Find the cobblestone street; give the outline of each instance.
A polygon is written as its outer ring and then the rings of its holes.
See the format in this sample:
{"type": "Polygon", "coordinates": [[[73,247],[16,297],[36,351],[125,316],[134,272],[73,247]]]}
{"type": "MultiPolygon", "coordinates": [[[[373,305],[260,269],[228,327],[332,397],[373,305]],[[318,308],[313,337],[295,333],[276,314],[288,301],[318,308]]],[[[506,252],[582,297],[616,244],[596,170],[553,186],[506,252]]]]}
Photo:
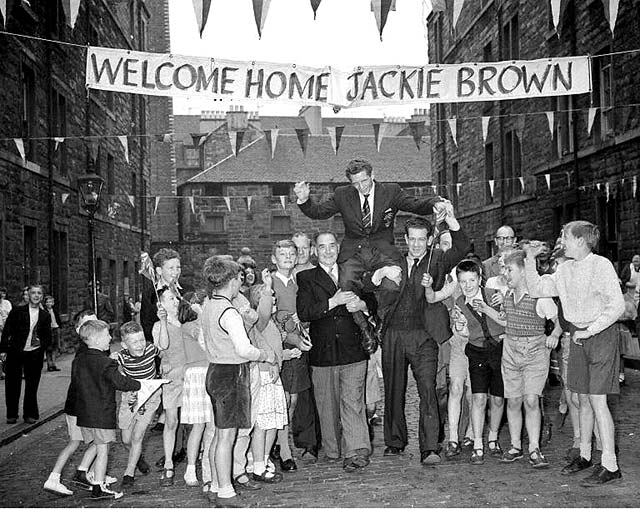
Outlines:
{"type": "MultiPolygon", "coordinates": [[[[353,474],[343,473],[340,463],[332,463],[322,460],[310,465],[298,461],[299,471],[284,474],[284,482],[255,492],[243,493],[243,499],[248,506],[282,507],[295,506],[309,507],[414,506],[447,507],[455,506],[570,507],[631,507],[640,505],[637,487],[640,481],[640,465],[638,425],[640,421],[640,372],[627,368],[627,384],[613,407],[623,480],[619,483],[600,488],[583,488],[578,483],[585,474],[568,477],[560,475],[565,450],[571,445],[571,428],[568,420],[561,430],[554,429],[551,442],[543,449],[552,466],[546,470],[536,471],[524,460],[511,464],[502,464],[488,456],[484,466],[472,466],[468,461],[469,451],[465,452],[454,461],[445,461],[437,467],[420,466],[416,432],[417,416],[417,396],[414,383],[410,387],[407,408],[411,442],[401,457],[383,457],[382,426],[377,426],[371,465],[363,471],[353,474]]],[[[120,500],[95,502],[90,499],[89,492],[76,490],[73,496],[61,498],[42,490],[42,485],[67,439],[64,417],[58,417],[12,443],[0,448],[0,495],[3,506],[30,507],[79,507],[88,505],[98,507],[193,507],[209,505],[199,488],[187,488],[183,481],[184,463],[177,465],[175,486],[169,488],[159,488],[160,472],[154,471],[146,476],[137,473],[135,487],[120,500]]],[[[111,448],[109,472],[121,479],[126,459],[125,449],[119,444],[111,448]]],[[[144,456],[153,464],[161,455],[161,434],[148,432],[144,456]]],[[[69,479],[80,459],[78,452],[64,470],[63,479],[69,479]]],[[[506,448],[509,442],[507,426],[503,426],[500,437],[501,447],[506,448]]],[[[553,389],[550,396],[555,402],[560,391],[553,389]]]]}

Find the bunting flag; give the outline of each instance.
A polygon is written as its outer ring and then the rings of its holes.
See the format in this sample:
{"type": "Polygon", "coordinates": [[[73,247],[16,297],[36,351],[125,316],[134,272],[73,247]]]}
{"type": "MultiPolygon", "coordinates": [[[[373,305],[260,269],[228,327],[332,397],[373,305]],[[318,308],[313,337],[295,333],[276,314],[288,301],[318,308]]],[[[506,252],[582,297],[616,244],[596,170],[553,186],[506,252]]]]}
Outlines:
{"type": "Polygon", "coordinates": [[[25,152],[24,143],[23,139],[19,138],[14,138],[14,142],[18,151],[23,162],[24,163],[26,163],[26,159],[25,152]]]}
{"type": "Polygon", "coordinates": [[[204,142],[206,138],[207,134],[205,133],[192,133],[191,136],[193,144],[194,147],[198,147],[202,145],[204,142]]]}
{"type": "Polygon", "coordinates": [[[283,210],[286,210],[286,196],[282,196],[278,197],[280,198],[281,205],[283,210]]]}
{"type": "Polygon", "coordinates": [[[436,195],[437,195],[437,186],[435,185],[433,185],[431,186],[433,194],[436,195]]]}
{"type": "Polygon", "coordinates": [[[567,187],[571,188],[571,176],[570,172],[567,171],[566,173],[567,181],[567,187]]]}
{"type": "Polygon", "coordinates": [[[201,37],[207,21],[211,4],[211,0],[192,0],[197,22],[199,31],[201,37]]]}
{"type": "Polygon", "coordinates": [[[552,189],[551,188],[551,175],[549,174],[544,174],[544,176],[548,190],[552,189]]]}
{"type": "Polygon", "coordinates": [[[635,176],[633,177],[632,188],[632,195],[634,199],[636,197],[637,187],[637,176],[635,176]]]}
{"type": "Polygon", "coordinates": [[[550,0],[551,4],[552,18],[553,24],[556,32],[558,32],[558,27],[559,23],[561,6],[561,1],[563,0],[550,0]]]}
{"type": "Polygon", "coordinates": [[[600,190],[600,186],[602,185],[598,182],[597,184],[596,182],[596,188],[599,192],[600,190]]]}
{"type": "Polygon", "coordinates": [[[432,11],[437,12],[441,12],[446,10],[446,0],[431,0],[432,7],[432,11]]]}
{"type": "Polygon", "coordinates": [[[382,42],[382,33],[387,21],[388,14],[391,8],[392,4],[392,0],[371,0],[371,7],[374,13],[378,29],[380,35],[380,39],[382,42]]]}
{"type": "Polygon", "coordinates": [[[231,145],[231,148],[234,156],[238,157],[237,156],[240,151],[245,131],[243,130],[232,130],[227,132],[228,134],[231,145]]]}
{"type": "Polygon", "coordinates": [[[173,137],[171,133],[166,133],[168,134],[164,134],[163,137],[162,141],[164,142],[171,143],[173,139],[173,137]]]}
{"type": "Polygon", "coordinates": [[[516,118],[516,130],[518,137],[519,140],[523,140],[523,136],[525,128],[526,120],[526,116],[524,115],[518,115],[516,118]]]}
{"type": "Polygon", "coordinates": [[[590,137],[595,118],[598,108],[596,107],[590,107],[588,111],[588,124],[587,122],[588,128],[588,134],[590,137]]]}
{"type": "Polygon", "coordinates": [[[456,183],[456,194],[459,199],[460,196],[460,192],[462,185],[461,183],[456,183]]]}
{"type": "Polygon", "coordinates": [[[250,213],[251,210],[252,196],[248,196],[246,197],[247,205],[247,209],[250,213]]]}
{"type": "Polygon", "coordinates": [[[231,197],[225,196],[224,199],[226,206],[229,212],[231,211],[230,198],[231,197]]]}
{"type": "Polygon", "coordinates": [[[160,199],[160,197],[158,196],[156,196],[155,199],[153,215],[155,216],[157,212],[158,207],[160,199]]]}
{"type": "Polygon", "coordinates": [[[263,30],[271,0],[253,0],[253,4],[254,16],[260,40],[261,39],[262,31],[263,30]]]}
{"type": "Polygon", "coordinates": [[[520,176],[521,177],[518,177],[521,187],[521,193],[524,193],[525,189],[525,186],[524,177],[520,176]]]}
{"type": "Polygon", "coordinates": [[[194,198],[193,196],[189,196],[188,199],[190,206],[192,215],[193,214],[195,214],[195,207],[194,198]]]}
{"type": "Polygon", "coordinates": [[[494,195],[495,180],[492,179],[488,181],[490,193],[491,198],[493,199],[494,195]]]}
{"type": "Polygon", "coordinates": [[[303,106],[300,111],[298,116],[303,116],[312,136],[317,136],[322,134],[322,125],[321,106],[303,106]]]}
{"type": "Polygon", "coordinates": [[[54,151],[57,151],[59,144],[64,142],[65,140],[65,138],[61,137],[54,137],[55,144],[54,149],[54,151]]]}
{"type": "Polygon", "coordinates": [[[61,201],[63,205],[65,204],[67,200],[70,195],[70,194],[65,192],[61,194],[61,201]]]}
{"type": "Polygon", "coordinates": [[[311,6],[313,10],[314,18],[315,21],[316,17],[317,11],[321,2],[321,0],[310,0],[311,6]]]}
{"type": "Polygon", "coordinates": [[[135,208],[135,196],[133,195],[128,194],[127,197],[129,202],[131,206],[131,207],[135,208]]]}
{"type": "Polygon", "coordinates": [[[613,36],[618,14],[619,6],[619,0],[603,0],[604,14],[609,24],[612,35],[613,36]]]}
{"type": "Polygon", "coordinates": [[[419,151],[420,149],[420,143],[421,143],[425,128],[425,121],[408,121],[413,139],[419,151]]]}
{"type": "Polygon", "coordinates": [[[491,117],[489,116],[484,116],[481,118],[482,124],[482,129],[483,143],[486,144],[488,133],[489,122],[491,117]]]}
{"type": "Polygon", "coordinates": [[[295,131],[304,156],[306,156],[306,152],[308,141],[309,133],[309,129],[307,128],[304,129],[296,128],[295,131]]]}
{"type": "Polygon", "coordinates": [[[125,158],[126,162],[129,163],[129,155],[128,140],[127,136],[118,136],[118,138],[122,145],[124,150],[125,158]]]}
{"type": "Polygon", "coordinates": [[[609,202],[610,194],[610,186],[609,182],[606,182],[605,184],[606,202],[609,202]]]}
{"type": "Polygon", "coordinates": [[[93,139],[89,138],[87,142],[89,150],[91,161],[95,164],[98,159],[100,151],[100,146],[98,141],[93,139]]]}
{"type": "Polygon", "coordinates": [[[2,16],[5,29],[6,28],[7,14],[7,6],[6,4],[7,0],[0,0],[0,13],[2,16]]]}
{"type": "Polygon", "coordinates": [[[454,142],[457,148],[457,120],[456,118],[452,118],[447,120],[451,133],[454,142]]]}
{"type": "Polygon", "coordinates": [[[336,156],[340,145],[341,137],[344,130],[345,126],[337,126],[333,127],[327,127],[327,131],[329,132],[330,140],[335,154],[336,156]]]}
{"type": "Polygon", "coordinates": [[[547,111],[546,113],[548,124],[549,131],[552,138],[553,138],[554,134],[555,113],[554,111],[547,111]]]}
{"type": "Polygon", "coordinates": [[[80,0],[62,0],[62,4],[67,23],[73,30],[77,19],[80,4],[80,0]]]}
{"type": "Polygon", "coordinates": [[[464,0],[453,0],[453,26],[455,30],[457,23],[457,22],[463,6],[464,0]]]}
{"type": "Polygon", "coordinates": [[[388,124],[383,122],[384,123],[377,123],[373,124],[374,138],[376,145],[378,153],[380,150],[382,140],[386,132],[388,124]]]}
{"type": "Polygon", "coordinates": [[[279,129],[276,128],[264,131],[265,136],[268,145],[271,152],[271,158],[273,159],[275,152],[278,137],[279,129]]]}

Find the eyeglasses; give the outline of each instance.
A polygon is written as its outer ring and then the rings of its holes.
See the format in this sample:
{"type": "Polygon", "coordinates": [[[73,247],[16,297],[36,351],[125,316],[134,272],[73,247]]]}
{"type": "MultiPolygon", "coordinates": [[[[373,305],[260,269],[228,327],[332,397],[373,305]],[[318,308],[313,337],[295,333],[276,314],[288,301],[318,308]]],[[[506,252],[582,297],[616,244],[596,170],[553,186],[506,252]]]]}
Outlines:
{"type": "Polygon", "coordinates": [[[507,242],[508,241],[512,241],[516,238],[513,236],[498,236],[494,238],[497,241],[507,242]]]}

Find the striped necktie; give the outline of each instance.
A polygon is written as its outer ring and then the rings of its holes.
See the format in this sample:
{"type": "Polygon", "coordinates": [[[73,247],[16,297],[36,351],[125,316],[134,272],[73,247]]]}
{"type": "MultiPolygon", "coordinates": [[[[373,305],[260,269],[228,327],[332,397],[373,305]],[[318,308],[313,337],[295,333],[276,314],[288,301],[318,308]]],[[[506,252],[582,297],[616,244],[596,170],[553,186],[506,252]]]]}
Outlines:
{"type": "Polygon", "coordinates": [[[362,221],[364,226],[367,231],[370,231],[371,227],[371,213],[369,204],[368,199],[369,195],[367,193],[364,197],[364,202],[362,208],[362,221]]]}

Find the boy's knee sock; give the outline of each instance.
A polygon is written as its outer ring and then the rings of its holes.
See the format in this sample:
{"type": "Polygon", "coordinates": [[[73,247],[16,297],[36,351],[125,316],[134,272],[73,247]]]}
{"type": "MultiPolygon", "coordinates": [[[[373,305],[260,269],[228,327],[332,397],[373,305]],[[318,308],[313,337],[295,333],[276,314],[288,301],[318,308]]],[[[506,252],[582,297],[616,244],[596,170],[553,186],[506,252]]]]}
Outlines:
{"type": "Polygon", "coordinates": [[[591,460],[591,443],[585,444],[581,443],[580,446],[580,456],[587,460],[591,460]]]}
{"type": "Polygon", "coordinates": [[[230,485],[224,488],[218,488],[217,494],[219,498],[230,498],[235,497],[236,493],[232,485],[230,485]]]}
{"type": "Polygon", "coordinates": [[[601,461],[601,465],[609,471],[614,472],[618,470],[618,466],[616,457],[615,453],[611,454],[612,453],[605,453],[603,452],[601,461]]]}

